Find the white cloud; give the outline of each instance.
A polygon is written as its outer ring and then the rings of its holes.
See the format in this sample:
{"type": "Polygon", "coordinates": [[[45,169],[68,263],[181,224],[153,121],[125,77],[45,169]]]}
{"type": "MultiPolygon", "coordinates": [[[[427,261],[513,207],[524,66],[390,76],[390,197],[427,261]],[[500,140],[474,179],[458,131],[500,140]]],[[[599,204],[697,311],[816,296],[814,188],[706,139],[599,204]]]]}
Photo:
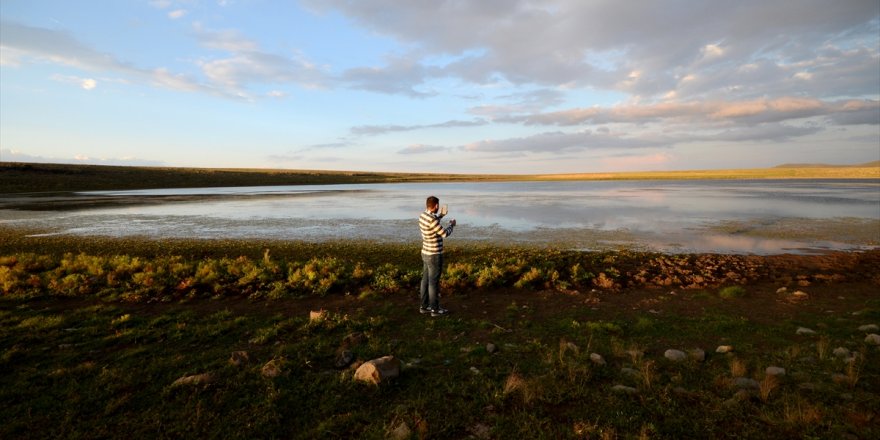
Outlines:
{"type": "Polygon", "coordinates": [[[414,144],[407,147],[398,151],[398,154],[403,154],[407,155],[412,154],[426,154],[443,152],[447,152],[451,151],[451,148],[442,146],[438,146],[419,144],[414,144]]]}
{"type": "Polygon", "coordinates": [[[187,11],[183,9],[176,9],[178,10],[171,11],[168,13],[168,17],[172,19],[179,19],[183,17],[187,14],[187,11]]]}
{"type": "Polygon", "coordinates": [[[153,7],[159,9],[165,9],[171,6],[172,2],[169,0],[152,0],[148,3],[153,7]]]}
{"type": "Polygon", "coordinates": [[[81,87],[86,90],[92,90],[96,88],[97,86],[97,81],[93,79],[89,78],[85,79],[83,79],[81,83],[81,87]]]}
{"type": "Polygon", "coordinates": [[[132,157],[112,158],[96,158],[86,154],[77,154],[67,157],[46,156],[30,154],[16,149],[0,149],[0,158],[5,162],[47,163],[83,164],[104,165],[143,166],[167,166],[167,162],[132,157]]]}

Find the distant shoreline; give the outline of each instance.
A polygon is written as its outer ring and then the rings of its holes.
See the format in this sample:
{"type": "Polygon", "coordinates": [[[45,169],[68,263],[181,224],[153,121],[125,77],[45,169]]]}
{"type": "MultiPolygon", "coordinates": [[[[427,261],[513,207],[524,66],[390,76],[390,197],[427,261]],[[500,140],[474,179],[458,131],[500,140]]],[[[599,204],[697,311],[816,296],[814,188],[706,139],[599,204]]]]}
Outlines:
{"type": "Polygon", "coordinates": [[[236,169],[145,167],[0,162],[0,194],[110,190],[212,187],[341,184],[420,182],[538,181],[661,180],[823,179],[880,179],[880,162],[846,166],[813,165],[809,164],[785,165],[771,168],[715,170],[661,171],[516,175],[494,174],[452,174],[264,169],[236,169]]]}

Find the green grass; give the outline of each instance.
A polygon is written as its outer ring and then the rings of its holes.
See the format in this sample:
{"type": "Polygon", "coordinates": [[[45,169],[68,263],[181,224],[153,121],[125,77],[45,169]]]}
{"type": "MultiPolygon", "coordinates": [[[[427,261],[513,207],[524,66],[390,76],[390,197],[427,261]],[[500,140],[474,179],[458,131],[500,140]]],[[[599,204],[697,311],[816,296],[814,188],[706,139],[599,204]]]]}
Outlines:
{"type": "Polygon", "coordinates": [[[747,291],[744,287],[740,286],[728,286],[719,290],[718,295],[721,299],[743,298],[747,295],[747,291]]]}
{"type": "Polygon", "coordinates": [[[764,326],[756,333],[751,323],[722,310],[709,310],[703,319],[659,316],[633,322],[596,320],[574,324],[572,312],[561,312],[543,322],[534,322],[519,303],[486,319],[457,317],[426,319],[403,307],[379,300],[364,300],[354,313],[332,313],[320,323],[309,322],[307,313],[288,315],[265,308],[167,306],[135,307],[129,305],[38,302],[0,299],[0,396],[6,407],[0,415],[0,438],[145,438],[168,437],[279,438],[383,438],[401,422],[431,438],[463,438],[481,424],[489,429],[493,438],[627,438],[643,436],[666,438],[837,438],[849,435],[866,438],[880,435],[875,415],[880,411],[878,349],[859,345],[852,322],[817,315],[802,318],[825,327],[829,346],[848,346],[863,353],[855,371],[849,371],[839,359],[816,357],[816,341],[794,337],[789,321],[764,326]],[[334,354],[347,334],[364,333],[366,340],[352,348],[360,360],[392,354],[405,362],[401,376],[377,388],[353,382],[351,369],[334,369],[334,354]],[[765,366],[784,366],[790,375],[770,390],[766,400],[757,396],[732,404],[731,363],[741,364],[745,375],[762,381],[765,366]],[[661,357],[662,350],[705,338],[728,336],[738,341],[735,356],[709,354],[705,362],[670,363],[661,357]],[[209,384],[172,387],[179,377],[207,373],[214,378],[209,384]],[[283,374],[273,379],[261,376],[262,365],[273,360],[282,366],[283,374]],[[247,350],[250,361],[239,368],[228,363],[232,351],[247,350]],[[616,394],[610,388],[618,383],[638,389],[636,397],[616,394]],[[609,365],[595,367],[588,358],[593,351],[604,355],[609,365]],[[832,382],[830,374],[850,375],[852,383],[832,382]],[[500,347],[494,355],[484,350],[488,340],[500,347]],[[804,382],[815,385],[811,392],[798,387],[804,382]]]}

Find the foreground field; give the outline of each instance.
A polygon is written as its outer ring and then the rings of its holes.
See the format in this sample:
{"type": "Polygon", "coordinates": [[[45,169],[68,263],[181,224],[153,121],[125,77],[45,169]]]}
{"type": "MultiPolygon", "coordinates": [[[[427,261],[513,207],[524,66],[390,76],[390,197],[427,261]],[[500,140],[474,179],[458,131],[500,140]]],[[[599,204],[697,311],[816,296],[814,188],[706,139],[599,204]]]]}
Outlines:
{"type": "Polygon", "coordinates": [[[880,165],[876,162],[853,166],[788,166],[758,169],[711,170],[682,171],[520,175],[439,174],[301,170],[223,169],[104,166],[0,162],[0,195],[5,194],[40,192],[61,192],[95,190],[118,190],[172,188],[256,186],[289,185],[418,182],[558,180],[655,180],[728,179],[880,179],[880,165]]]}
{"type": "Polygon", "coordinates": [[[0,247],[0,399],[8,404],[0,414],[0,438],[196,437],[287,438],[873,438],[880,436],[880,351],[869,336],[880,322],[880,252],[768,257],[651,254],[618,252],[596,254],[527,249],[451,247],[443,301],[454,313],[442,319],[418,315],[415,297],[419,258],[403,247],[339,243],[318,247],[300,244],[64,240],[47,238],[32,246],[0,247]],[[360,362],[390,354],[403,362],[399,376],[376,387],[353,381],[353,370],[360,362]],[[681,350],[687,359],[675,362],[663,356],[670,349],[681,350]],[[718,346],[730,346],[730,353],[715,353],[718,346]],[[314,320],[309,312],[325,310],[314,320]]]}

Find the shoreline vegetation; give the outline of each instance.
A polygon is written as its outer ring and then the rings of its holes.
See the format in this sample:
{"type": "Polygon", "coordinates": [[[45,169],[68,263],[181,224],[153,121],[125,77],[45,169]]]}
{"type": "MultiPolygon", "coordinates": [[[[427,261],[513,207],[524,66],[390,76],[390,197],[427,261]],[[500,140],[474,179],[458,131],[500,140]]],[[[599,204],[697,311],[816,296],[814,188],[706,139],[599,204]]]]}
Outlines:
{"type": "Polygon", "coordinates": [[[118,190],[211,187],[381,183],[410,182],[549,181],[572,180],[670,180],[723,179],[880,179],[880,162],[848,166],[797,164],[757,169],[667,171],[600,173],[515,175],[495,174],[448,174],[262,169],[226,169],[115,166],[0,162],[0,194],[85,191],[90,190],[118,190]]]}

